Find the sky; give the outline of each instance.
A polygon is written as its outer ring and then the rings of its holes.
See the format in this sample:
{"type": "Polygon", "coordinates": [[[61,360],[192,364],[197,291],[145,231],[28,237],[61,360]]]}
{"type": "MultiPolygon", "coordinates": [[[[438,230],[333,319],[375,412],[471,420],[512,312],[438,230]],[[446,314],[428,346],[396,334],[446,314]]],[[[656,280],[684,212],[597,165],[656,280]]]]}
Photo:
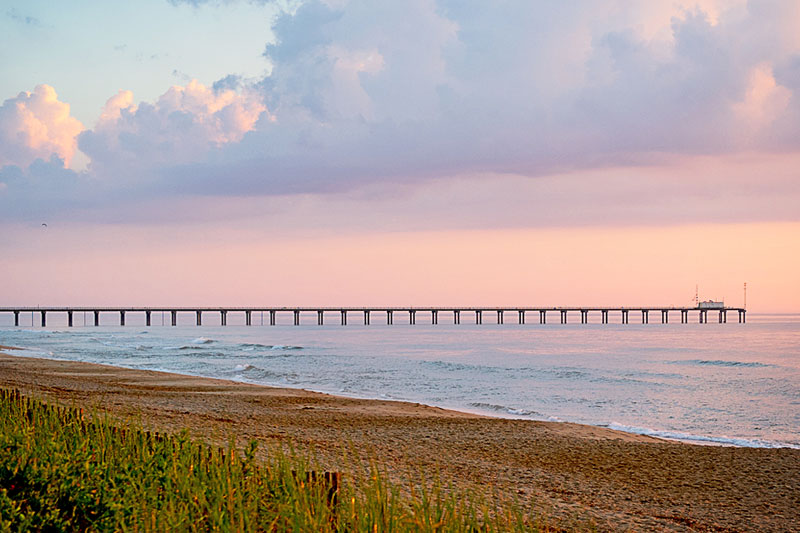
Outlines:
{"type": "Polygon", "coordinates": [[[598,1],[470,0],[144,0],[137,2],[5,0],[0,13],[0,305],[627,305],[691,305],[698,285],[701,298],[742,306],[746,281],[748,310],[759,312],[800,312],[800,6],[795,0],[614,0],[598,1]]]}

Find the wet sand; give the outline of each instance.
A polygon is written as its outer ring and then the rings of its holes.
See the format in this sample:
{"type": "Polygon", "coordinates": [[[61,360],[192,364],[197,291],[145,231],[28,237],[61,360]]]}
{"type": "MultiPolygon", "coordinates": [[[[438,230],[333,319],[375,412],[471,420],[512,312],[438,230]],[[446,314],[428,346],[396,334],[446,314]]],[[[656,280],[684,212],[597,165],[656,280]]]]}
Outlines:
{"type": "Polygon", "coordinates": [[[478,487],[512,496],[547,516],[548,521],[565,529],[594,527],[602,531],[800,531],[800,450],[696,446],[577,424],[497,419],[402,402],[351,399],[322,394],[156,372],[124,369],[108,366],[20,357],[25,351],[0,352],[0,387],[15,388],[27,394],[109,412],[113,416],[136,419],[154,430],[177,432],[186,427],[195,436],[214,443],[225,443],[232,434],[241,445],[253,438],[265,444],[291,444],[299,450],[313,453],[323,469],[346,471],[353,463],[342,456],[352,450],[375,460],[393,480],[404,485],[436,472],[442,480],[463,488],[478,487]]]}

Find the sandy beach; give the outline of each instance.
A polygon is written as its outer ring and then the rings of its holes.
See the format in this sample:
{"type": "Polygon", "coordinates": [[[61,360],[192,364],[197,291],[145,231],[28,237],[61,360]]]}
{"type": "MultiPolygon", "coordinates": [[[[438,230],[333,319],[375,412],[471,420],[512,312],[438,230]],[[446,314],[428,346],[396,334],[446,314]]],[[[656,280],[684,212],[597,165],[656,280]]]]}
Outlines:
{"type": "Polygon", "coordinates": [[[0,387],[18,389],[26,394],[108,412],[115,417],[138,419],[153,430],[176,432],[187,427],[195,437],[221,444],[233,435],[240,444],[254,438],[265,444],[290,444],[303,452],[312,452],[322,468],[347,472],[345,454],[353,450],[376,461],[395,482],[403,484],[437,472],[442,480],[457,486],[490,488],[516,498],[547,516],[549,521],[564,528],[594,527],[602,531],[800,531],[800,450],[717,447],[690,445],[577,424],[496,419],[403,402],[352,399],[298,390],[274,388],[227,381],[90,364],[22,357],[24,350],[0,349],[0,387]]]}

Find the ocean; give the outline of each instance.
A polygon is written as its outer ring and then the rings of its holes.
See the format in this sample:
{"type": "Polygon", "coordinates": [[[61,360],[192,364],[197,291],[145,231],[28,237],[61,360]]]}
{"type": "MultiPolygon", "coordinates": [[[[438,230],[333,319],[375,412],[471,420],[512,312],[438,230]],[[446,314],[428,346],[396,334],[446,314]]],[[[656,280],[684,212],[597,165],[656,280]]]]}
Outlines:
{"type": "MultiPolygon", "coordinates": [[[[325,326],[316,326],[316,315],[304,316],[302,325],[262,325],[260,314],[253,314],[253,327],[239,324],[245,320],[230,312],[227,325],[187,325],[194,316],[181,316],[178,327],[163,325],[160,314],[153,314],[153,327],[144,327],[144,318],[129,312],[125,328],[104,323],[118,318],[109,313],[100,327],[93,327],[91,318],[75,314],[76,327],[66,328],[56,313],[50,313],[47,328],[35,327],[37,317],[23,317],[22,327],[12,327],[10,316],[0,316],[0,344],[27,348],[21,355],[98,363],[311,390],[352,397],[400,400],[501,417],[575,422],[697,443],[760,447],[800,447],[800,315],[748,315],[748,324],[717,324],[711,312],[708,324],[509,324],[472,324],[447,324],[429,325],[419,312],[416,325],[401,324],[401,314],[395,313],[395,325],[387,326],[375,312],[370,326],[359,325],[354,312],[347,326],[338,325],[338,313],[327,317],[325,326]]],[[[212,313],[205,314],[204,322],[214,322],[212,313]]]]}

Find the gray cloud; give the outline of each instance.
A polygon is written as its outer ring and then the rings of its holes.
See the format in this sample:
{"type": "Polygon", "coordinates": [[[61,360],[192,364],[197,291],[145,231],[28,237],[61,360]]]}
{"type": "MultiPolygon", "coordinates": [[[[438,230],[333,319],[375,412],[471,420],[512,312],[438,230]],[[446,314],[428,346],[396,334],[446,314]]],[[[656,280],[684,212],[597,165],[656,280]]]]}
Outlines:
{"type": "MultiPolygon", "coordinates": [[[[647,165],[658,157],[800,150],[800,48],[796,2],[755,0],[722,12],[714,21],[700,9],[660,16],[659,5],[619,0],[601,5],[588,1],[565,3],[518,1],[500,3],[415,0],[391,3],[357,0],[335,6],[316,0],[309,0],[279,16],[272,27],[277,40],[263,51],[272,64],[270,75],[255,83],[232,74],[213,83],[213,94],[239,91],[247,105],[264,105],[269,111],[239,129],[242,108],[196,109],[188,100],[147,103],[123,111],[113,122],[81,133],[79,147],[91,157],[90,176],[127,192],[126,199],[165,195],[231,196],[341,193],[372,184],[404,184],[462,175],[511,174],[532,177],[589,169],[647,165]],[[664,33],[642,34],[639,19],[648,19],[650,7],[663,19],[664,33]],[[216,136],[227,127],[239,133],[221,142],[216,136]]],[[[169,0],[201,7],[204,0],[169,0]]]]}

